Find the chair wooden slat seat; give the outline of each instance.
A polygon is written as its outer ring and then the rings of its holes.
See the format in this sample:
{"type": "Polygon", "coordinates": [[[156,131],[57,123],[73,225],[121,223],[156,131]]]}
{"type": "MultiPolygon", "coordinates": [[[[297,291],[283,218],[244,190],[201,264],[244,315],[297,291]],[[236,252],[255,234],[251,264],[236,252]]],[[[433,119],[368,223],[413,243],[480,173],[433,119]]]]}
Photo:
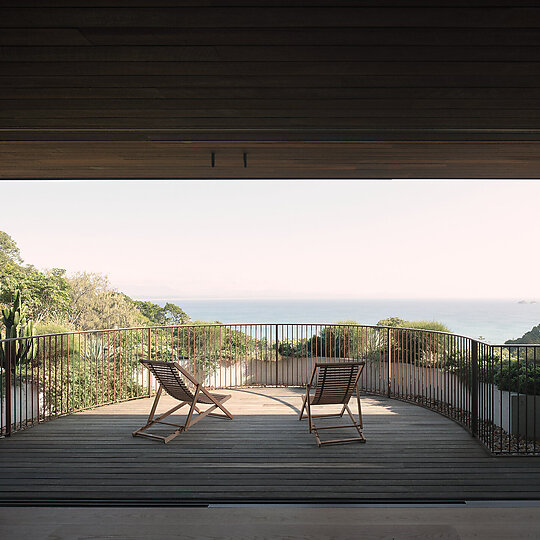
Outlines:
{"type": "Polygon", "coordinates": [[[206,390],[201,383],[177,362],[170,362],[142,360],[141,363],[147,367],[160,384],[146,424],[134,432],[133,436],[139,436],[158,440],[167,443],[206,416],[210,416],[233,419],[233,415],[223,406],[224,402],[230,399],[230,395],[211,393],[206,390]],[[163,391],[182,403],[155,417],[157,406],[163,391]],[[183,425],[173,424],[162,420],[186,405],[190,406],[186,420],[183,425]],[[147,429],[156,424],[170,425],[178,428],[168,436],[164,436],[148,433],[147,429]],[[197,406],[198,404],[211,405],[211,407],[203,411],[197,406]],[[188,381],[194,385],[194,392],[188,387],[184,380],[188,381]],[[212,413],[219,408],[224,414],[212,413]],[[196,418],[193,413],[197,412],[196,418]]]}
{"type": "Polygon", "coordinates": [[[365,361],[354,361],[350,362],[320,362],[316,363],[309,382],[306,388],[299,420],[304,418],[303,414],[306,409],[309,423],[309,431],[314,433],[319,447],[325,444],[339,443],[356,441],[364,443],[366,440],[363,434],[363,426],[358,381],[361,373],[365,365],[365,361]],[[319,430],[344,428],[342,427],[351,427],[356,429],[359,437],[322,441],[319,435],[319,430]],[[342,417],[346,410],[352,422],[352,424],[317,427],[312,418],[333,417],[342,417]],[[311,411],[311,406],[326,405],[343,405],[340,413],[313,415],[311,411]],[[359,419],[358,423],[348,405],[353,393],[356,393],[359,419]],[[314,385],[315,393],[312,397],[310,392],[314,385]]]}

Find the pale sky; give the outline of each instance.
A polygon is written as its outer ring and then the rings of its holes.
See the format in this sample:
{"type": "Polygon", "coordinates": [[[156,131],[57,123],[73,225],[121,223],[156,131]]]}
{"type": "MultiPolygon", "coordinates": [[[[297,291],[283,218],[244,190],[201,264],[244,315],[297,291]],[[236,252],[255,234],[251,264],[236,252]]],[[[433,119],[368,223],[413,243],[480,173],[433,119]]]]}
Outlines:
{"type": "Polygon", "coordinates": [[[135,298],[485,298],[540,299],[539,211],[540,181],[364,181],[243,181],[1,181],[0,229],[11,235],[20,247],[24,261],[41,269],[59,267],[72,272],[85,270],[107,274],[116,288],[135,298]]]}

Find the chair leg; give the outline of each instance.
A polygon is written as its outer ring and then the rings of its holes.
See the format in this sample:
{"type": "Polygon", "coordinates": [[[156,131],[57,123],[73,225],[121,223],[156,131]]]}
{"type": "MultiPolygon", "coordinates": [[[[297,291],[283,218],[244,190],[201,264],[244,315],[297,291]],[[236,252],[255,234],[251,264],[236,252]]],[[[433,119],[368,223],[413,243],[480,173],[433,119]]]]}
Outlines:
{"type": "Polygon", "coordinates": [[[143,436],[151,438],[156,438],[160,440],[166,439],[166,437],[148,434],[144,433],[147,429],[154,425],[159,423],[164,424],[171,425],[180,428],[178,433],[184,429],[184,427],[177,424],[174,424],[161,421],[187,404],[187,402],[183,402],[178,405],[167,411],[155,419],[153,419],[145,425],[131,434],[134,436],[143,436]]]}
{"type": "Polygon", "coordinates": [[[363,427],[363,421],[361,403],[360,396],[358,386],[356,388],[356,392],[358,408],[359,424],[362,429],[363,427]]]}
{"type": "Polygon", "coordinates": [[[359,421],[357,422],[347,403],[344,406],[341,415],[323,415],[315,416],[311,414],[311,409],[308,402],[308,415],[310,422],[310,432],[313,432],[316,438],[318,447],[328,444],[333,444],[358,441],[365,444],[366,440],[362,431],[362,426],[361,413],[359,416],[359,421]],[[337,429],[348,428],[355,428],[358,434],[358,437],[351,438],[322,441],[319,436],[319,430],[337,429]],[[346,410],[352,422],[353,423],[344,425],[337,425],[318,427],[312,422],[312,418],[335,416],[341,416],[346,410]]]}
{"type": "Polygon", "coordinates": [[[352,412],[348,406],[349,405],[346,405],[346,409],[354,425],[354,426],[358,433],[360,438],[361,442],[366,442],[366,440],[363,434],[362,429],[361,419],[361,415],[359,415],[359,422],[356,422],[356,420],[352,412]]]}
{"type": "Polygon", "coordinates": [[[132,433],[133,437],[138,436],[142,436],[148,438],[160,440],[166,443],[184,430],[184,426],[180,426],[176,424],[169,424],[166,422],[162,422],[162,420],[187,404],[187,402],[183,402],[161,414],[156,419],[155,415],[158,404],[163,390],[161,385],[157,393],[150,411],[147,422],[144,426],[132,433]],[[179,428],[178,430],[166,437],[145,433],[146,430],[157,423],[161,423],[171,425],[179,428]]]}
{"type": "Polygon", "coordinates": [[[157,392],[150,411],[147,421],[145,425],[134,432],[132,434],[134,437],[138,435],[149,427],[155,423],[153,420],[158,403],[162,393],[162,389],[161,384],[157,392]]]}
{"type": "Polygon", "coordinates": [[[196,390],[193,401],[184,426],[184,431],[187,431],[190,425],[194,410],[195,410],[197,402],[197,398],[199,394],[200,390],[200,385],[197,385],[196,390]]]}
{"type": "Polygon", "coordinates": [[[149,415],[147,422],[151,422],[154,416],[160,398],[163,390],[161,384],[157,392],[152,406],[149,415]]]}
{"type": "Polygon", "coordinates": [[[313,423],[311,411],[311,406],[309,396],[308,397],[306,401],[307,406],[307,410],[309,426],[309,433],[312,433],[313,425],[313,423]]]}
{"type": "Polygon", "coordinates": [[[301,411],[299,416],[299,420],[302,420],[303,416],[303,413],[306,407],[306,402],[309,394],[307,392],[305,396],[304,395],[301,411]]]}
{"type": "MultiPolygon", "coordinates": [[[[230,398],[230,396],[227,396],[226,398],[221,401],[218,402],[217,399],[215,402],[218,408],[222,410],[229,419],[233,419],[232,413],[222,404],[230,398]]],[[[222,415],[216,414],[212,414],[212,416],[219,417],[223,417],[222,415]]]]}
{"type": "Polygon", "coordinates": [[[134,436],[140,436],[164,442],[165,444],[192,426],[206,416],[212,416],[233,419],[233,415],[224,407],[223,403],[231,397],[226,395],[225,398],[219,401],[205,391],[198,385],[192,402],[188,402],[184,401],[156,417],[157,406],[163,390],[161,386],[158,390],[146,424],[131,434],[134,436]],[[167,417],[179,409],[189,404],[190,406],[189,411],[184,425],[180,425],[162,421],[167,417]],[[169,425],[178,428],[167,436],[163,436],[146,433],[146,430],[157,423],[169,425]],[[201,392],[212,398],[214,404],[205,410],[201,410],[197,405],[197,399],[201,392]],[[218,408],[222,410],[224,414],[212,413],[218,408]],[[194,412],[199,413],[194,419],[194,412]]]}

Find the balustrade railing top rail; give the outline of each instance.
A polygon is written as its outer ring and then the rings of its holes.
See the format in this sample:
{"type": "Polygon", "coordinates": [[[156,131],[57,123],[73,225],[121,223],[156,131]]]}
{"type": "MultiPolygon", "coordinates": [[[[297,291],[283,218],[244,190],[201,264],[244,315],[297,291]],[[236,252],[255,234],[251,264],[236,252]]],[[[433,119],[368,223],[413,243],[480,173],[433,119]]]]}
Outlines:
{"type": "MultiPolygon", "coordinates": [[[[268,327],[304,326],[305,327],[319,327],[323,326],[342,327],[365,328],[393,330],[407,330],[413,332],[420,332],[431,334],[445,335],[459,338],[468,339],[494,347],[507,347],[512,346],[507,344],[491,344],[485,341],[460,334],[449,332],[434,330],[427,330],[415,328],[378,325],[374,325],[337,323],[254,323],[244,322],[242,323],[231,323],[227,324],[219,323],[214,323],[174,325],[163,325],[117,328],[109,328],[93,330],[83,330],[49,334],[41,334],[37,336],[18,338],[8,338],[0,339],[0,343],[29,339],[60,336],[92,334],[104,332],[115,332],[145,330],[168,330],[172,329],[194,327],[205,328],[210,327],[214,328],[219,327],[249,327],[253,326],[268,327]]],[[[526,347],[540,347],[540,344],[527,344],[526,347]]]]}
{"type": "Polygon", "coordinates": [[[423,406],[452,418],[471,432],[493,453],[511,455],[540,455],[540,345],[493,345],[460,335],[436,331],[354,324],[240,323],[144,327],[73,332],[0,340],[0,431],[6,435],[52,418],[98,406],[153,395],[157,384],[140,363],[142,359],[180,361],[209,387],[274,386],[305,386],[315,361],[322,359],[339,362],[353,358],[367,361],[360,383],[363,391],[403,400],[423,406]]]}

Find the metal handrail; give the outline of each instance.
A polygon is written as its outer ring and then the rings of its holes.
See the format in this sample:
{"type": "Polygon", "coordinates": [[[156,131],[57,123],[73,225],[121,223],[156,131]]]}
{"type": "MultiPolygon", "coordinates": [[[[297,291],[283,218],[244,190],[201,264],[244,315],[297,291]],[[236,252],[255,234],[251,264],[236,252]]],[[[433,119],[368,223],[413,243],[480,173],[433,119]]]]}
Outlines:
{"type": "MultiPolygon", "coordinates": [[[[273,326],[278,325],[289,326],[293,325],[314,326],[351,327],[357,327],[377,329],[400,330],[406,330],[414,332],[422,332],[432,334],[436,334],[462,338],[473,340],[483,344],[498,347],[524,346],[525,344],[492,344],[486,341],[462,334],[457,334],[452,332],[406,327],[402,327],[379,325],[355,324],[333,323],[297,323],[293,322],[269,323],[270,322],[262,323],[243,322],[241,323],[207,323],[203,324],[195,323],[189,323],[181,325],[162,325],[99,329],[74,331],[48,334],[39,334],[39,337],[51,337],[65,335],[92,334],[100,332],[126,331],[137,330],[154,330],[161,329],[199,327],[203,328],[218,327],[241,326],[273,326]]],[[[31,339],[38,335],[15,338],[6,338],[0,339],[0,343],[25,339],[31,339]]],[[[540,347],[540,344],[526,344],[529,347],[540,347]]]]}
{"type": "Polygon", "coordinates": [[[0,372],[0,431],[6,435],[56,417],[107,404],[150,396],[156,390],[155,383],[138,362],[142,359],[178,359],[181,355],[189,358],[183,362],[207,385],[217,387],[236,387],[261,385],[296,386],[304,384],[315,360],[321,359],[339,362],[351,357],[367,360],[367,365],[361,381],[363,391],[406,401],[429,408],[452,419],[470,431],[493,453],[538,455],[537,401],[540,406],[540,384],[539,345],[504,344],[494,345],[462,335],[439,331],[375,325],[303,323],[207,323],[77,331],[0,340],[3,361],[0,372]],[[524,376],[527,388],[520,386],[524,376]]]}

